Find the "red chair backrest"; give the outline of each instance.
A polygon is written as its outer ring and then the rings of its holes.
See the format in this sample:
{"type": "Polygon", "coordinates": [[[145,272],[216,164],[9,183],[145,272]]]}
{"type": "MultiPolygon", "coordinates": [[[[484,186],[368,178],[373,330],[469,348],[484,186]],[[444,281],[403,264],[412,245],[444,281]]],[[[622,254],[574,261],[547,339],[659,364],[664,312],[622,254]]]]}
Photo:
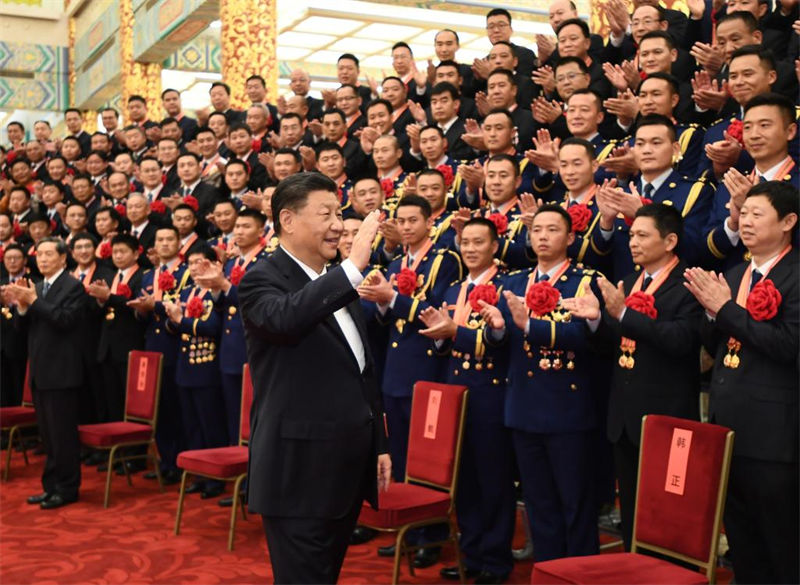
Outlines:
{"type": "Polygon", "coordinates": [[[712,546],[716,546],[715,520],[720,488],[724,489],[727,484],[726,442],[730,429],[716,425],[660,415],[647,415],[643,424],[634,539],[645,545],[655,545],[704,562],[708,560],[712,546]]]}
{"type": "Polygon", "coordinates": [[[26,365],[26,370],[24,380],[23,389],[22,406],[33,407],[33,399],[32,390],[30,382],[30,362],[28,361],[26,365]]]}
{"type": "Polygon", "coordinates": [[[421,381],[414,385],[407,457],[407,480],[420,481],[447,489],[451,489],[456,471],[455,464],[463,419],[467,387],[421,381]]]}
{"type": "Polygon", "coordinates": [[[249,441],[250,435],[250,413],[253,400],[253,387],[249,364],[246,363],[243,368],[242,395],[240,422],[240,443],[249,441]]]}
{"type": "Polygon", "coordinates": [[[126,400],[126,406],[125,413],[126,419],[135,419],[152,422],[155,418],[157,409],[157,400],[161,382],[162,353],[158,352],[150,352],[134,350],[129,353],[127,377],[126,400]]]}

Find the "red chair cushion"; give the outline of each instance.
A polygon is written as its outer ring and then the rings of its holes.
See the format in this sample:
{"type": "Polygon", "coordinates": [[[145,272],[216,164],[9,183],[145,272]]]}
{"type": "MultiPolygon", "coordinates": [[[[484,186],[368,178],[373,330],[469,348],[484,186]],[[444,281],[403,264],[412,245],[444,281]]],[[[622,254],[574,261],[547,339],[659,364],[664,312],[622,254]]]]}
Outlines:
{"type": "Polygon", "coordinates": [[[0,426],[7,428],[20,425],[36,424],[36,419],[35,411],[33,408],[21,406],[14,406],[0,408],[0,426]]]}
{"type": "Polygon", "coordinates": [[[379,510],[374,510],[365,501],[360,514],[359,522],[371,526],[386,528],[399,527],[408,523],[434,517],[447,516],[450,505],[450,498],[449,494],[432,489],[408,483],[394,483],[389,486],[389,491],[379,493],[378,504],[379,510]]]}
{"type": "Polygon", "coordinates": [[[179,454],[177,460],[177,466],[191,473],[228,478],[237,476],[247,472],[248,458],[248,447],[232,446],[228,447],[184,451],[179,454]]]}
{"type": "Polygon", "coordinates": [[[98,447],[103,447],[112,446],[116,444],[140,441],[145,442],[151,438],[153,434],[153,430],[151,426],[144,424],[120,421],[118,422],[104,423],[85,425],[80,425],[78,428],[81,443],[89,446],[98,447]]]}
{"type": "Polygon", "coordinates": [[[650,556],[630,553],[612,553],[593,556],[573,557],[535,563],[531,577],[531,584],[591,584],[596,585],[651,584],[698,585],[708,584],[705,575],[650,556]]]}

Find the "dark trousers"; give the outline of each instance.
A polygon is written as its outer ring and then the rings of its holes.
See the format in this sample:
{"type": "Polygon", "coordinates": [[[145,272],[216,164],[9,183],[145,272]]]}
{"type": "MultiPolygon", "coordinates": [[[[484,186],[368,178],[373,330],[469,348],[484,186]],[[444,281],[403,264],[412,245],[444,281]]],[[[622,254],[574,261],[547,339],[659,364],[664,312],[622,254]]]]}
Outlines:
{"type": "Polygon", "coordinates": [[[58,493],[68,500],[77,499],[81,480],[80,445],[78,430],[79,404],[79,388],[51,390],[41,390],[34,388],[33,393],[37,422],[46,457],[42,478],[43,491],[50,493],[58,493]]]}
{"type": "Polygon", "coordinates": [[[360,497],[344,517],[336,519],[320,518],[294,518],[270,516],[262,516],[275,584],[289,584],[294,583],[311,584],[332,584],[337,582],[349,542],[350,537],[355,527],[362,505],[360,497]]]}
{"type": "Polygon", "coordinates": [[[625,550],[630,551],[632,539],[638,472],[639,446],[632,442],[624,430],[619,440],[614,443],[614,462],[618,480],[620,505],[621,529],[625,550]]]}
{"type": "Polygon", "coordinates": [[[127,362],[123,361],[118,362],[109,359],[102,363],[104,384],[100,394],[96,398],[96,407],[99,422],[108,422],[121,421],[124,415],[127,378],[127,362]]]}
{"type": "Polygon", "coordinates": [[[222,385],[222,396],[224,404],[227,430],[228,445],[237,445],[239,441],[242,391],[242,374],[227,374],[223,372],[221,375],[222,385]]]}
{"type": "Polygon", "coordinates": [[[176,460],[179,453],[186,449],[185,435],[183,425],[183,420],[177,386],[175,382],[175,364],[163,364],[162,381],[159,399],[157,427],[155,438],[160,458],[160,470],[165,471],[172,471],[177,470],[176,460]]]}
{"type": "Polygon", "coordinates": [[[799,583],[800,545],[800,529],[797,524],[800,513],[798,498],[800,487],[798,480],[798,462],[786,463],[763,461],[746,457],[734,456],[732,460],[724,519],[724,524],[731,551],[736,584],[763,583],[799,583]]]}
{"type": "Polygon", "coordinates": [[[19,359],[10,359],[4,354],[0,354],[0,406],[4,407],[13,406],[20,406],[23,395],[23,390],[26,365],[26,359],[23,357],[19,359]]]}
{"type": "Polygon", "coordinates": [[[502,418],[496,422],[481,420],[481,413],[469,411],[467,417],[467,422],[462,447],[458,485],[456,513],[460,531],[460,546],[466,568],[492,573],[496,575],[508,575],[514,567],[511,547],[515,522],[516,502],[514,484],[514,469],[513,448],[510,430],[503,425],[502,418]]]}
{"type": "Polygon", "coordinates": [[[84,383],[80,395],[80,424],[92,424],[105,421],[101,420],[98,414],[98,404],[100,400],[105,401],[104,394],[106,391],[106,384],[104,378],[103,368],[96,360],[96,347],[94,351],[87,351],[83,357],[84,383]]]}
{"type": "Polygon", "coordinates": [[[599,547],[590,452],[591,432],[554,433],[533,433],[513,430],[513,439],[532,536],[535,562],[565,557],[598,554],[599,547]]]}

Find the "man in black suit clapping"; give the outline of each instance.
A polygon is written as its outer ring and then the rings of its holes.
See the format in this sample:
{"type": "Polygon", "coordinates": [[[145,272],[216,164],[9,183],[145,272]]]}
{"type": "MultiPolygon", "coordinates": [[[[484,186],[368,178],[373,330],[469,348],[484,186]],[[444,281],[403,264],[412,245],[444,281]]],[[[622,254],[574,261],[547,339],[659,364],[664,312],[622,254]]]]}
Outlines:
{"type": "Polygon", "coordinates": [[[379,221],[377,210],[368,215],[353,243],[349,258],[337,266],[327,266],[336,256],[343,225],[335,183],[323,175],[304,173],[285,178],[273,194],[271,204],[279,245],[274,254],[246,273],[238,289],[254,386],[249,475],[249,504],[252,511],[262,514],[269,551],[276,583],[336,583],[364,498],[376,507],[379,486],[387,487],[391,472],[374,362],[369,354],[365,322],[356,288],[362,281],[379,221]]]}
{"type": "Polygon", "coordinates": [[[67,247],[61,239],[46,237],[36,244],[36,262],[44,280],[36,285],[24,279],[2,288],[3,298],[16,304],[14,317],[20,327],[28,327],[30,378],[38,424],[47,456],[42,477],[43,493],[28,498],[29,504],[39,504],[42,509],[56,508],[77,501],[80,482],[80,447],[78,429],[80,388],[83,383],[81,351],[82,331],[79,326],[84,317],[85,306],[83,285],[66,271],[67,247]]]}

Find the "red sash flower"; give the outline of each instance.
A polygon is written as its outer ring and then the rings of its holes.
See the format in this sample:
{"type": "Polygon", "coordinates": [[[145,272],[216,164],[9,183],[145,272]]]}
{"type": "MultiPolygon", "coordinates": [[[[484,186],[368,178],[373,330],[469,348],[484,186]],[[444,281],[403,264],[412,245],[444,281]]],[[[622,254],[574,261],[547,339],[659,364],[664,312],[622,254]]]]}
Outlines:
{"type": "Polygon", "coordinates": [[[259,246],[266,246],[267,242],[266,238],[263,234],[259,239],[259,246]]]}
{"type": "Polygon", "coordinates": [[[183,203],[189,206],[196,212],[199,210],[199,202],[194,196],[190,195],[183,196],[183,203]]]}
{"type": "Polygon", "coordinates": [[[100,244],[98,251],[100,258],[105,259],[112,257],[112,247],[110,241],[105,241],[100,244]]]}
{"type": "Polygon", "coordinates": [[[158,277],[158,286],[161,291],[169,291],[173,289],[176,285],[176,281],[174,275],[170,272],[166,271],[160,273],[158,277]]]}
{"type": "Polygon", "coordinates": [[[394,196],[395,191],[394,186],[394,181],[389,178],[385,178],[380,181],[381,187],[385,196],[385,199],[388,199],[394,196]]]}
{"type": "Polygon", "coordinates": [[[479,312],[482,307],[479,303],[479,301],[483,301],[492,306],[496,305],[498,298],[497,290],[494,284],[484,284],[480,285],[476,285],[468,296],[468,300],[471,306],[473,312],[479,312]]]}
{"type": "Polygon", "coordinates": [[[130,299],[132,295],[132,292],[130,288],[126,283],[121,282],[117,284],[116,294],[125,298],[130,299]]]}
{"type": "Polygon", "coordinates": [[[734,139],[742,146],[744,146],[743,139],[743,124],[741,120],[736,119],[731,121],[727,129],[727,133],[734,139]]]}
{"type": "Polygon", "coordinates": [[[166,206],[164,202],[160,200],[155,200],[150,204],[150,208],[151,212],[162,214],[166,213],[166,206]]]}
{"type": "Polygon", "coordinates": [[[199,318],[203,316],[204,310],[204,305],[202,299],[199,297],[194,297],[186,304],[186,316],[190,318],[199,318]]]}
{"type": "Polygon", "coordinates": [[[117,203],[114,208],[120,216],[125,217],[126,215],[126,206],[122,203],[117,203]]]}
{"type": "Polygon", "coordinates": [[[448,190],[452,185],[454,180],[454,176],[452,168],[449,165],[443,164],[436,167],[436,171],[437,170],[443,174],[445,181],[445,186],[448,190]]]}
{"type": "Polygon", "coordinates": [[[653,295],[648,294],[642,291],[638,291],[626,297],[625,302],[626,307],[641,313],[652,319],[657,319],[657,310],[654,305],[655,300],[653,295]]]}
{"type": "Polygon", "coordinates": [[[534,315],[541,316],[549,313],[556,309],[560,296],[560,292],[547,281],[541,281],[534,284],[529,288],[525,299],[527,307],[531,310],[534,315]]]}
{"type": "Polygon", "coordinates": [[[415,271],[409,268],[403,268],[396,276],[397,289],[399,293],[408,296],[412,296],[416,289],[417,285],[417,275],[415,271]]]}
{"type": "Polygon", "coordinates": [[[14,237],[15,239],[20,237],[23,235],[24,231],[21,226],[19,221],[15,220],[13,223],[13,231],[14,237]]]}
{"type": "Polygon", "coordinates": [[[230,276],[230,281],[234,286],[238,286],[241,280],[245,273],[245,268],[237,264],[232,268],[230,276]]]}
{"type": "Polygon", "coordinates": [[[763,321],[772,319],[777,315],[778,309],[782,301],[781,293],[777,289],[772,281],[768,279],[761,279],[753,288],[747,297],[746,308],[751,317],[757,321],[763,321]]]}
{"type": "Polygon", "coordinates": [[[576,204],[568,207],[567,211],[571,218],[572,222],[572,228],[573,232],[583,232],[588,226],[592,216],[592,213],[587,204],[576,204]]]}
{"type": "Polygon", "coordinates": [[[505,234],[508,228],[508,220],[507,216],[501,213],[496,212],[489,215],[487,219],[495,224],[495,226],[499,235],[505,234]]]}

